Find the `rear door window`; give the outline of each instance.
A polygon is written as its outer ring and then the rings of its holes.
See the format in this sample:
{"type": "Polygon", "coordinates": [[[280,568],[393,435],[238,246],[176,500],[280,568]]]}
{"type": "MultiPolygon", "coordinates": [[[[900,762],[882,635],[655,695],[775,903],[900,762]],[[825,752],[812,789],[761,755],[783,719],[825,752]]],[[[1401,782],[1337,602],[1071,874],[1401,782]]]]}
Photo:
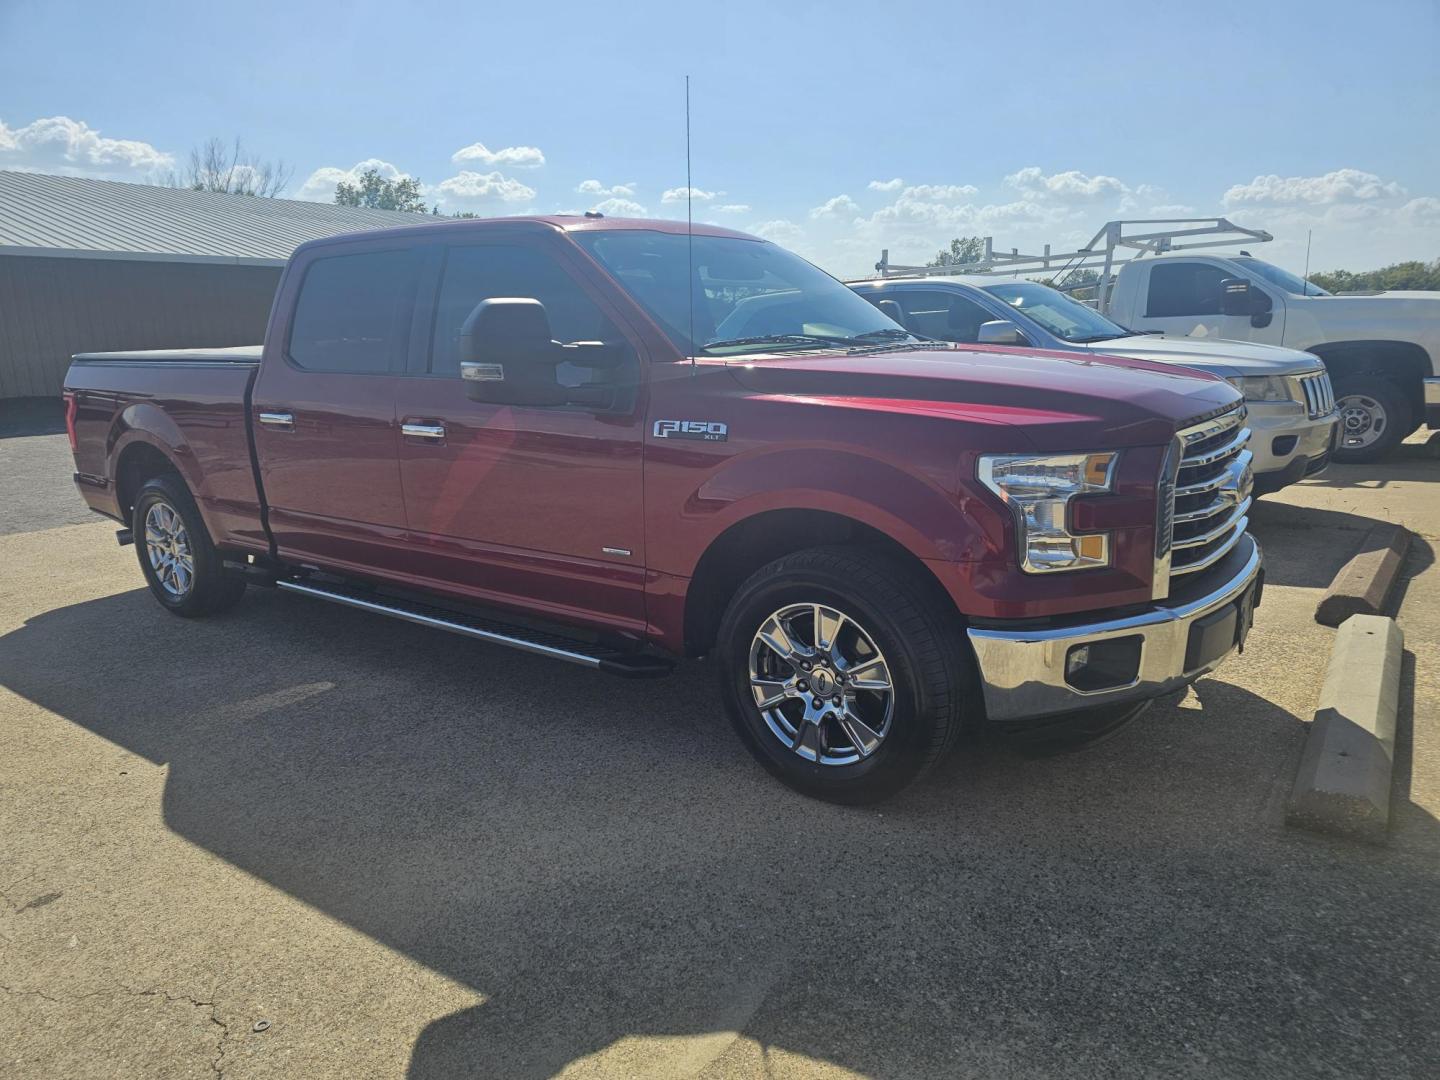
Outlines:
{"type": "Polygon", "coordinates": [[[319,258],[309,265],[299,292],[290,331],[288,355],[296,365],[307,370],[327,372],[383,373],[403,368],[420,258],[414,249],[367,252],[319,258]]]}

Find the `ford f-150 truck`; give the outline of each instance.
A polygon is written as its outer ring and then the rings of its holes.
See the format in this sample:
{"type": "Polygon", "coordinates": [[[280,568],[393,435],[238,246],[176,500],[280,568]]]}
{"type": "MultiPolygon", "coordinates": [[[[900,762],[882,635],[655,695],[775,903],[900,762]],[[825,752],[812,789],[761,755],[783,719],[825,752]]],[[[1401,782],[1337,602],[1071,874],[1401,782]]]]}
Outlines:
{"type": "Polygon", "coordinates": [[[1327,370],[1315,356],[1281,347],[1130,331],[1068,295],[1038,282],[982,277],[926,276],[914,279],[892,278],[850,282],[852,289],[873,303],[884,306],[888,314],[914,333],[940,340],[968,343],[1032,345],[1044,349],[1125,356],[1192,367],[1227,379],[1246,397],[1256,495],[1270,493],[1327,469],[1337,430],[1336,410],[1327,370]]]}
{"type": "Polygon", "coordinates": [[[766,768],[804,793],[848,803],[880,799],[915,779],[970,726],[1048,727],[1122,713],[1211,671],[1244,642],[1263,583],[1260,550],[1246,530],[1252,483],[1243,400],[1224,380],[1146,362],[919,340],[836,280],[774,244],[722,229],[585,215],[432,223],[305,243],[282,277],[263,348],[77,355],[64,391],[78,487],[90,506],[122,523],[154,597],[174,615],[199,616],[234,605],[249,584],[265,585],[620,674],[661,675],[686,656],[714,656],[723,703],[739,735],[766,768]]]}

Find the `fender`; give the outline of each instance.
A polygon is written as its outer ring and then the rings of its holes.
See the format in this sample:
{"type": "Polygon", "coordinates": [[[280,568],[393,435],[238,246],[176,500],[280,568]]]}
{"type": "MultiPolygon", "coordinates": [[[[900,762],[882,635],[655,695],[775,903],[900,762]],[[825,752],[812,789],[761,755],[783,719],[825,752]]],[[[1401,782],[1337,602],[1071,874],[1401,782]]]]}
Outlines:
{"type": "Polygon", "coordinates": [[[110,482],[119,501],[120,461],[125,451],[139,442],[150,446],[168,460],[195,497],[198,508],[212,537],[218,534],[209,510],[210,494],[205,474],[179,425],[160,408],[147,401],[126,406],[114,419],[107,441],[107,469],[110,482]]]}
{"type": "MultiPolygon", "coordinates": [[[[966,563],[980,557],[996,542],[1003,547],[1003,521],[955,483],[954,491],[871,455],[826,447],[798,447],[763,451],[730,459],[705,480],[683,507],[686,516],[697,513],[709,515],[694,551],[703,552],[727,529],[747,518],[775,509],[811,509],[841,515],[878,530],[921,559],[966,563]],[[982,523],[992,520],[996,533],[990,536],[982,523]],[[774,486],[780,476],[786,480],[785,487],[774,486]]],[[[681,572],[693,572],[694,564],[681,572]]]]}

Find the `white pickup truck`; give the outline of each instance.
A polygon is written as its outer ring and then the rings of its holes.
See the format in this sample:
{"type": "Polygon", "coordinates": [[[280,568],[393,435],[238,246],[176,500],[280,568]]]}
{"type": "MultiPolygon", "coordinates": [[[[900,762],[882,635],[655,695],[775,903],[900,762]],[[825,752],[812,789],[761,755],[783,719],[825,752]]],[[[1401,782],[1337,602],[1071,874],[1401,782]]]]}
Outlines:
{"type": "Polygon", "coordinates": [[[1122,264],[1102,303],[1103,312],[1126,327],[1205,339],[1227,339],[1286,346],[1319,356],[1330,372],[1341,424],[1336,461],[1361,462],[1379,458],[1423,423],[1440,428],[1440,292],[1389,291],[1370,294],[1333,295],[1278,267],[1243,252],[1237,256],[1177,253],[1122,264]]]}

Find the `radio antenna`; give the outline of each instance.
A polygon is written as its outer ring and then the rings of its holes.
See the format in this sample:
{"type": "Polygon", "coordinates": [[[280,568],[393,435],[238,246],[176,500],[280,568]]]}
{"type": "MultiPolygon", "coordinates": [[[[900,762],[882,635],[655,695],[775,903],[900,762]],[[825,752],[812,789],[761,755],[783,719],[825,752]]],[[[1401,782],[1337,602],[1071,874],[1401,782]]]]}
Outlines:
{"type": "Polygon", "coordinates": [[[1304,274],[1302,280],[1305,287],[1305,294],[1309,295],[1308,269],[1310,261],[1311,241],[1313,237],[1313,228],[1307,231],[1307,244],[1304,274]]]}
{"type": "Polygon", "coordinates": [[[690,364],[693,375],[695,365],[695,327],[694,308],[695,270],[693,256],[693,232],[691,160],[690,81],[690,77],[687,73],[685,81],[686,186],[687,222],[687,282],[690,354],[690,364]]]}

